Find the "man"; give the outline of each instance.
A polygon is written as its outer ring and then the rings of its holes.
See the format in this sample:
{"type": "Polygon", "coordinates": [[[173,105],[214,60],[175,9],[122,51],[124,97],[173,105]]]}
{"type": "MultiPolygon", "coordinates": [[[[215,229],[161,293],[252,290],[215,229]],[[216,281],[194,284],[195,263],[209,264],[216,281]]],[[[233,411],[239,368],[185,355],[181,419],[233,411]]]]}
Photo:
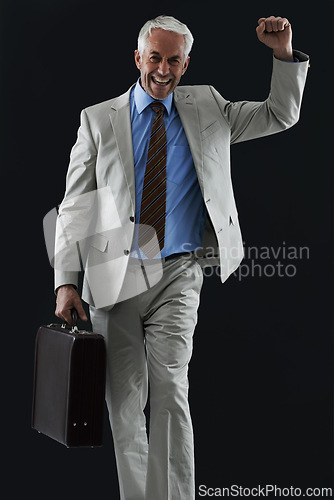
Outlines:
{"type": "Polygon", "coordinates": [[[93,329],[105,336],[108,354],[107,387],[106,396],[114,442],[121,500],[191,500],[195,499],[193,437],[188,401],[188,369],[203,277],[200,266],[219,264],[222,283],[238,267],[242,258],[242,241],[232,189],[229,160],[230,144],[263,136],[284,130],[297,122],[308,66],[308,56],[292,49],[292,31],[288,19],[274,16],[259,19],[256,31],[260,41],[273,49],[273,70],[270,95],[265,102],[228,102],[211,86],[177,86],[189,65],[189,53],[194,39],[187,27],[172,17],[160,16],[144,25],[139,35],[135,61],[140,73],[138,81],[122,96],[86,109],[82,113],[78,139],[72,151],[65,196],[59,210],[56,251],[61,257],[56,268],[57,316],[71,323],[70,309],[76,308],[81,319],[87,319],[77,292],[79,264],[74,250],[78,242],[85,273],[83,297],[89,304],[93,329]],[[150,426],[148,440],[144,410],[150,384],[150,426]]]}

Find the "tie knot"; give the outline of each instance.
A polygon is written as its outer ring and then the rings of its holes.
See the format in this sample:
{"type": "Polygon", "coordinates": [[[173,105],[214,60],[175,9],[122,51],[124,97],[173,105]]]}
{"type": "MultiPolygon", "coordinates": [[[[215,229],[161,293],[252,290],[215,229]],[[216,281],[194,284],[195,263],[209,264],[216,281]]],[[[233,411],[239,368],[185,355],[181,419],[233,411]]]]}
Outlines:
{"type": "Polygon", "coordinates": [[[160,113],[159,112],[163,113],[166,109],[165,107],[162,103],[158,102],[155,101],[150,104],[151,109],[156,113],[160,113]]]}

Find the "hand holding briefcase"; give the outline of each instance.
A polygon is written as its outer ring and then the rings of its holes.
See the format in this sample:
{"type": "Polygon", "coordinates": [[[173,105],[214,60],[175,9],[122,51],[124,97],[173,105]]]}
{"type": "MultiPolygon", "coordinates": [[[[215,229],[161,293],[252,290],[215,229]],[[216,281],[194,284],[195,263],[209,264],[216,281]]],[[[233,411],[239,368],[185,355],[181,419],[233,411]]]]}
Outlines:
{"type": "Polygon", "coordinates": [[[33,428],[68,447],[88,446],[93,447],[102,445],[106,370],[106,351],[104,339],[102,335],[84,330],[79,330],[76,324],[77,315],[74,309],[72,315],[75,326],[55,324],[51,324],[40,327],[36,335],[32,421],[33,428]]]}

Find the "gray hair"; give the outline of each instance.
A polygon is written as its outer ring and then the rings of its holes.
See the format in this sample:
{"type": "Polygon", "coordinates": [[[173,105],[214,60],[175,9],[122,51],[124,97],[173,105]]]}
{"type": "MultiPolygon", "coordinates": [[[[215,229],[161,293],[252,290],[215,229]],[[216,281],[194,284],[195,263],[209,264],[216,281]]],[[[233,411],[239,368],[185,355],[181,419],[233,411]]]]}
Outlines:
{"type": "Polygon", "coordinates": [[[139,32],[138,41],[138,50],[141,57],[145,48],[146,41],[148,36],[151,35],[151,30],[156,28],[160,28],[167,31],[171,31],[179,34],[184,35],[185,41],[185,57],[186,59],[191,50],[194,39],[190,31],[187,26],[171,16],[162,15],[157,17],[146,22],[139,32]]]}

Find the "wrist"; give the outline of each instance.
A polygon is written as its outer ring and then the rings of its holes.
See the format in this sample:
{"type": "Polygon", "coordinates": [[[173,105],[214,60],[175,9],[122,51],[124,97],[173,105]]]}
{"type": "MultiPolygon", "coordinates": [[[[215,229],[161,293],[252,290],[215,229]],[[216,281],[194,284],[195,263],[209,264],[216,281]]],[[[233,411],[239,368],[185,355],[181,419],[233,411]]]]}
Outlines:
{"type": "Polygon", "coordinates": [[[274,49],[273,51],[275,58],[276,58],[283,61],[294,62],[294,59],[292,47],[288,47],[290,48],[282,48],[274,49]]]}
{"type": "Polygon", "coordinates": [[[76,287],[72,284],[63,284],[65,285],[60,285],[56,290],[56,295],[57,295],[60,289],[70,290],[71,289],[76,290],[76,287]]]}

